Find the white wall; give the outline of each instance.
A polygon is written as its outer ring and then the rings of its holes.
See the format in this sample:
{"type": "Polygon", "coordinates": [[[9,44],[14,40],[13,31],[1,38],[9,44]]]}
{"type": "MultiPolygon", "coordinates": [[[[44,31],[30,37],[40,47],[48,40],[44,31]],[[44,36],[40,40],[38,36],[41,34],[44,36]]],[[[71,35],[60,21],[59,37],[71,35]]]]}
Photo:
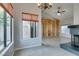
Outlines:
{"type": "Polygon", "coordinates": [[[79,24],[79,3],[75,3],[77,4],[74,4],[73,8],[74,12],[74,24],[79,24]]]}
{"type": "Polygon", "coordinates": [[[15,46],[15,50],[18,49],[32,47],[41,45],[42,41],[41,43],[41,36],[42,38],[41,33],[41,11],[37,6],[37,4],[29,3],[15,3],[13,4],[14,10],[14,19],[15,17],[14,26],[15,26],[14,29],[15,27],[14,32],[15,30],[14,34],[15,32],[14,36],[15,38],[14,37],[15,46]],[[22,34],[23,36],[22,30],[23,32],[22,19],[22,12],[31,13],[38,14],[39,15],[38,18],[39,22],[37,23],[39,23],[38,28],[38,37],[33,39],[30,39],[26,40],[28,39],[24,40],[23,41],[23,37],[22,34]]]}
{"type": "Polygon", "coordinates": [[[61,21],[61,25],[70,25],[74,23],[74,21],[73,16],[65,19],[63,19],[61,21]]]}

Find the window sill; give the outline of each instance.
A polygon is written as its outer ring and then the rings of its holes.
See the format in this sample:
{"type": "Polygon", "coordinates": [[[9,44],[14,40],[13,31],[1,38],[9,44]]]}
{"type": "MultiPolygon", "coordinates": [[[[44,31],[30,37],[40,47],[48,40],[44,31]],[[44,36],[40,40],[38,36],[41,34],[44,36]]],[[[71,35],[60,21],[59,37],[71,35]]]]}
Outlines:
{"type": "Polygon", "coordinates": [[[13,44],[15,42],[13,42],[9,44],[9,46],[4,49],[0,54],[0,56],[3,56],[13,44]]]}

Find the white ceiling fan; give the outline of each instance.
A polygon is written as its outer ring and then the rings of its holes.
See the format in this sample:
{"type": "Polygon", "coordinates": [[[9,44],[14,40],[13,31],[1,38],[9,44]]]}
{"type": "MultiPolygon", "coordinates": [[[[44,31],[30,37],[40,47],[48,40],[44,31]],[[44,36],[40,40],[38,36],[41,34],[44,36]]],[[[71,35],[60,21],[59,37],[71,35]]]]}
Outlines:
{"type": "Polygon", "coordinates": [[[59,9],[57,11],[57,15],[61,15],[62,13],[66,12],[64,9],[63,11],[61,7],[56,8],[59,9]]]}

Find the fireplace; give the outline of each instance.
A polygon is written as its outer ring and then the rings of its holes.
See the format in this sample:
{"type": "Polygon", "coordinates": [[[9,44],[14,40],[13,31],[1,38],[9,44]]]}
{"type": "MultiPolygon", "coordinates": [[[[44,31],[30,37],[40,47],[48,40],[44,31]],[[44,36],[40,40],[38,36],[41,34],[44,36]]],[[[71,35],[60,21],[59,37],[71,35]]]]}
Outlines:
{"type": "Polygon", "coordinates": [[[71,45],[75,47],[79,47],[79,35],[73,35],[73,37],[71,39],[71,45]]]}
{"type": "Polygon", "coordinates": [[[71,38],[71,46],[78,47],[79,47],[79,25],[71,25],[67,27],[70,28],[71,38]]]}
{"type": "Polygon", "coordinates": [[[60,47],[74,54],[79,56],[79,25],[71,25],[67,27],[70,28],[71,40],[71,42],[60,44],[60,47]]]}

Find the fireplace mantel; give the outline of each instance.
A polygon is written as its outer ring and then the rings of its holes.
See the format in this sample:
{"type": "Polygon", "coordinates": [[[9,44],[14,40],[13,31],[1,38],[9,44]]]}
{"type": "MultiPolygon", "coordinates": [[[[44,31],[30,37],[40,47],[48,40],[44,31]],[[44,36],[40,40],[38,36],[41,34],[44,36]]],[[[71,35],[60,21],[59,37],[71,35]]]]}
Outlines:
{"type": "Polygon", "coordinates": [[[69,28],[79,28],[79,25],[71,25],[69,26],[67,27],[69,28]]]}

